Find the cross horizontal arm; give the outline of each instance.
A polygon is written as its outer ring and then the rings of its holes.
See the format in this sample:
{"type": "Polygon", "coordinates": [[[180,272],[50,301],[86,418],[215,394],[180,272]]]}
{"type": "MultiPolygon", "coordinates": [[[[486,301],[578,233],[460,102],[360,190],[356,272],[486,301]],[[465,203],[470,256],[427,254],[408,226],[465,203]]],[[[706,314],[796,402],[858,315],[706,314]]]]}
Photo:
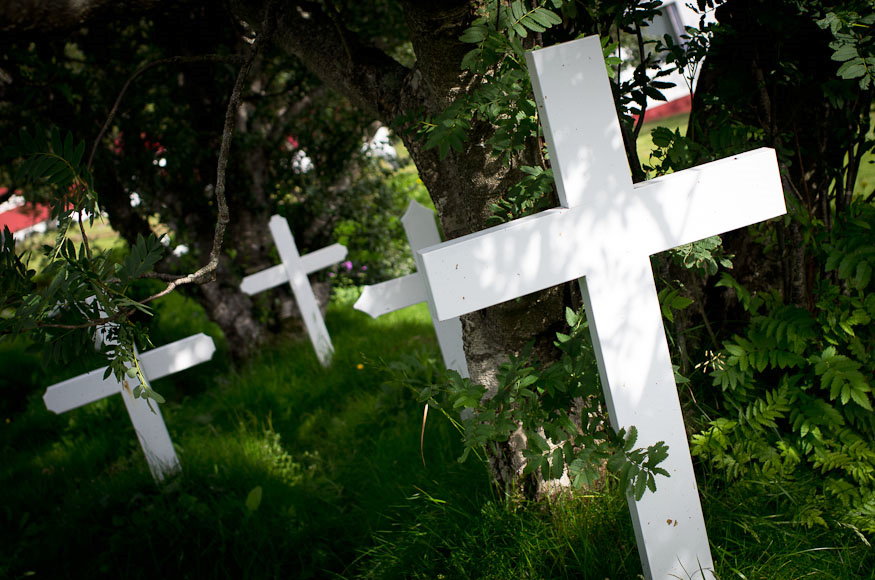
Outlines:
{"type": "Polygon", "coordinates": [[[284,266],[280,264],[247,276],[242,279],[240,287],[242,291],[248,295],[252,295],[288,282],[288,276],[284,266]]]}
{"type": "Polygon", "coordinates": [[[653,254],[779,216],[787,213],[775,150],[768,148],[760,148],[643,182],[635,185],[637,196],[654,209],[654,215],[661,216],[661,220],[653,222],[654,230],[649,233],[647,255],[653,254]]]}
{"type": "Polygon", "coordinates": [[[631,191],[618,195],[605,206],[591,205],[552,209],[421,250],[421,271],[425,274],[438,318],[442,320],[455,317],[585,276],[595,270],[602,271],[613,264],[634,259],[780,215],[785,211],[779,176],[773,150],[761,149],[686,170],[638,185],[631,191]]]}
{"type": "Polygon", "coordinates": [[[118,393],[121,386],[112,374],[104,380],[103,376],[107,367],[101,368],[61,382],[47,388],[43,398],[47,409],[58,414],[80,407],[118,393]]]}
{"type": "Polygon", "coordinates": [[[140,355],[140,364],[147,379],[152,381],[189,368],[210,360],[216,351],[213,339],[202,332],[192,336],[146,352],[140,355]]]}
{"type": "Polygon", "coordinates": [[[427,300],[427,294],[421,274],[416,273],[374,285],[364,286],[361,295],[354,305],[355,309],[366,313],[375,318],[387,313],[405,308],[427,300]]]}
{"type": "MultiPolygon", "coordinates": [[[[211,359],[215,349],[212,339],[202,333],[143,353],[139,356],[142,369],[148,380],[155,380],[211,359]]],[[[52,412],[61,413],[80,407],[118,393],[122,387],[112,374],[103,380],[106,366],[48,387],[43,398],[47,408],[52,412]]]]}
{"type": "Polygon", "coordinates": [[[301,256],[301,268],[308,274],[318,271],[343,260],[347,255],[347,248],[339,243],[336,243],[329,246],[314,251],[305,255],[301,256]]]}
{"type": "MultiPolygon", "coordinates": [[[[289,282],[288,274],[284,265],[280,264],[242,278],[240,289],[248,295],[253,295],[263,291],[289,282]]],[[[340,244],[333,244],[300,257],[301,268],[308,274],[318,271],[344,259],[347,254],[347,248],[340,244]]]]}

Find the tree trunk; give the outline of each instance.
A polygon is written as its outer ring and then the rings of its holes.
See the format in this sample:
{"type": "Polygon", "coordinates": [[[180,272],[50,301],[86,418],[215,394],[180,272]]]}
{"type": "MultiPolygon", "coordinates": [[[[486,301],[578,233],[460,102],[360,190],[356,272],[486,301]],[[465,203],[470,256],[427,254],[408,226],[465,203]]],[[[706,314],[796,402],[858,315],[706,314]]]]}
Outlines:
{"type": "MultiPolygon", "coordinates": [[[[457,40],[477,16],[478,3],[467,0],[437,0],[430,2],[408,0],[401,2],[417,61],[408,69],[361,40],[323,13],[308,9],[305,16],[297,6],[280,7],[275,18],[275,43],[298,58],[327,84],[348,98],[353,104],[373,114],[401,136],[436,207],[445,238],[451,239],[484,229],[492,204],[522,176],[517,167],[527,160],[519,159],[511,165],[500,161],[483,145],[495,129],[482,123],[473,126],[463,152],[451,152],[441,160],[436,149],[426,149],[424,139],[407,119],[420,119],[439,114],[460,95],[473,89],[471,77],[460,68],[462,57],[471,47],[457,40]]],[[[562,324],[566,292],[561,286],[462,317],[465,349],[472,380],[493,392],[497,388],[496,371],[511,353],[518,353],[526,342],[534,340],[538,357],[547,363],[559,356],[551,344],[562,324]]],[[[492,456],[496,484],[503,489],[523,489],[521,453],[525,439],[516,436],[492,456]]],[[[233,9],[250,23],[262,22],[263,10],[249,2],[237,2],[233,9]]]]}

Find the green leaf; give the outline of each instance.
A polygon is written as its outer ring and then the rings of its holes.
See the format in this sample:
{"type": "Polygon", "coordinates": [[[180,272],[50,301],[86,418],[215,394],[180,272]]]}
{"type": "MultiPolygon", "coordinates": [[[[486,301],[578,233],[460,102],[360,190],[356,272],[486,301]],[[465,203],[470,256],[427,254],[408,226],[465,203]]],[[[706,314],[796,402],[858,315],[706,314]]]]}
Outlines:
{"type": "Polygon", "coordinates": [[[81,162],[85,149],[85,140],[80,141],[73,152],[73,154],[69,160],[74,167],[78,167],[81,162]]]}
{"type": "Polygon", "coordinates": [[[257,486],[251,490],[247,496],[245,502],[245,506],[248,512],[252,513],[258,510],[262,501],[263,495],[263,490],[261,486],[257,486]]]}
{"type": "Polygon", "coordinates": [[[646,490],[646,486],[647,482],[646,474],[640,473],[635,478],[634,483],[633,494],[636,501],[640,501],[644,494],[646,490]]]}
{"type": "Polygon", "coordinates": [[[831,57],[832,60],[843,62],[859,57],[858,51],[854,45],[848,44],[843,44],[836,50],[831,57]]]}
{"type": "Polygon", "coordinates": [[[537,382],[539,377],[536,375],[527,375],[520,379],[517,385],[521,388],[529,386],[537,382]]]}
{"type": "Polygon", "coordinates": [[[73,143],[73,138],[72,133],[68,131],[65,137],[62,150],[61,155],[64,159],[69,160],[73,157],[74,150],[73,143]]]}
{"type": "Polygon", "coordinates": [[[461,65],[462,70],[472,70],[475,66],[483,51],[478,47],[466,53],[462,60],[461,65]]]}
{"type": "Polygon", "coordinates": [[[158,404],[163,404],[166,402],[164,397],[157,392],[150,388],[146,391],[148,398],[155,400],[158,404]]]}
{"type": "Polygon", "coordinates": [[[466,43],[479,43],[486,39],[489,32],[487,27],[482,24],[474,24],[465,31],[459,38],[460,41],[466,43]]]}
{"type": "Polygon", "coordinates": [[[866,67],[862,59],[857,58],[857,59],[850,60],[841,65],[837,72],[838,76],[845,79],[854,79],[864,77],[867,73],[866,67]]]}
{"type": "Polygon", "coordinates": [[[676,136],[671,130],[665,127],[656,127],[651,132],[651,137],[654,144],[658,147],[668,147],[674,140],[676,136]]]}
{"type": "Polygon", "coordinates": [[[665,95],[651,84],[652,85],[645,85],[643,88],[645,94],[652,99],[660,101],[668,101],[665,95]]]}
{"type": "Polygon", "coordinates": [[[560,16],[548,9],[543,7],[538,7],[529,13],[529,17],[545,29],[561,23],[562,19],[560,16]]]}
{"type": "Polygon", "coordinates": [[[565,312],[565,316],[567,324],[571,327],[574,328],[580,320],[580,316],[569,307],[566,307],[565,312]]]}
{"type": "Polygon", "coordinates": [[[627,434],[626,434],[623,446],[624,451],[629,452],[633,448],[638,436],[637,429],[634,425],[629,427],[627,434]]]}

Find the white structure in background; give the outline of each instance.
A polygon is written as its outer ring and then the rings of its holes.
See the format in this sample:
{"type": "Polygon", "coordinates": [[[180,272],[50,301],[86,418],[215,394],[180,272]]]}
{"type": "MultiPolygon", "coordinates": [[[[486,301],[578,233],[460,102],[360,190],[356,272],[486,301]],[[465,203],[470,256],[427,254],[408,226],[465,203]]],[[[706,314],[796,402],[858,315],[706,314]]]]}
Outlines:
{"type": "Polygon", "coordinates": [[[292,156],[292,169],[297,173],[307,173],[313,169],[313,164],[311,159],[306,154],[304,150],[298,149],[292,156]]]}
{"type": "MultiPolygon", "coordinates": [[[[145,399],[133,397],[133,389],[140,384],[136,378],[127,378],[120,384],[113,375],[103,379],[107,367],[104,367],[48,387],[43,398],[48,410],[58,414],[77,408],[115,394],[121,394],[142,449],[154,479],[159,482],[180,469],[180,464],[157,402],[150,400],[151,409],[145,399]]],[[[189,368],[211,359],[216,349],[211,338],[201,333],[149,351],[139,355],[140,364],[147,381],[152,381],[189,368]]],[[[105,332],[98,331],[97,338],[106,341],[105,332]]]]}
{"type": "MultiPolygon", "coordinates": [[[[50,218],[50,207],[40,204],[27,204],[24,197],[18,194],[12,194],[8,200],[0,204],[0,233],[4,226],[9,228],[14,240],[22,240],[32,233],[42,233],[55,226],[56,222],[50,218]]],[[[0,188],[0,193],[6,193],[6,188],[0,188]]]]}
{"type": "Polygon", "coordinates": [[[314,294],[307,278],[309,274],[341,261],[346,257],[347,248],[340,244],[334,244],[303,256],[299,253],[286,219],[275,214],[268,223],[282,263],[257,273],[247,276],[242,280],[240,288],[249,296],[285,283],[289,284],[294,294],[306,328],[319,360],[324,367],[330,364],[333,352],[333,346],[314,294]]]}
{"type": "Polygon", "coordinates": [[[400,278],[364,287],[361,295],[354,305],[354,308],[375,317],[423,302],[427,302],[446,369],[455,370],[463,377],[469,377],[463,346],[461,321],[457,318],[441,321],[437,318],[433,304],[430,300],[424,276],[421,272],[420,259],[417,250],[440,243],[441,239],[435,221],[434,213],[429,209],[412,200],[401,220],[419,271],[400,278]]]}
{"type": "MultiPolygon", "coordinates": [[[[397,151],[391,143],[390,132],[388,128],[384,126],[380,126],[372,137],[362,145],[361,152],[373,157],[378,157],[393,163],[397,161],[397,151]]],[[[292,169],[297,173],[306,173],[313,169],[313,164],[311,160],[303,149],[296,149],[292,155],[292,169]]]]}
{"type": "MultiPolygon", "coordinates": [[[[642,32],[645,39],[663,39],[667,33],[679,47],[686,42],[681,36],[687,35],[686,27],[699,28],[702,14],[696,11],[689,0],[667,0],[662,3],[659,14],[642,32]]],[[[698,79],[698,68],[694,71],[689,71],[692,75],[692,79],[686,78],[682,72],[676,71],[658,80],[674,83],[674,87],[660,90],[668,101],[654,100],[648,97],[648,118],[668,116],[659,114],[659,109],[664,108],[674,114],[675,111],[688,111],[692,92],[698,79]]],[[[623,81],[631,79],[633,67],[626,67],[620,70],[620,77],[623,81]]],[[[713,10],[705,12],[705,23],[715,22],[713,10]]]]}
{"type": "Polygon", "coordinates": [[[391,144],[390,133],[388,128],[384,126],[380,126],[377,130],[372,138],[363,145],[362,152],[372,156],[381,158],[391,162],[396,161],[398,156],[395,147],[391,144]]]}
{"type": "Polygon", "coordinates": [[[598,38],[593,36],[526,54],[561,206],[422,250],[419,265],[426,278],[439,320],[448,319],[579,278],[609,414],[614,428],[638,427],[637,446],[646,447],[664,440],[670,456],[660,465],[671,477],[657,477],[657,490],[629,503],[643,568],[648,578],[714,578],[712,561],[649,255],[786,213],[775,152],[764,148],[633,185],[598,38]]]}

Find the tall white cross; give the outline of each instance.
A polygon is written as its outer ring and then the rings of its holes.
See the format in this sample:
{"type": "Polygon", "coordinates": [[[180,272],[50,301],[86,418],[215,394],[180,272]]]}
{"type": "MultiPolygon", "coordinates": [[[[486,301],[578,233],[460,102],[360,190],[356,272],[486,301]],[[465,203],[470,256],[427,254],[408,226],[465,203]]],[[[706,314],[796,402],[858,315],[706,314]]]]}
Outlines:
{"type": "Polygon", "coordinates": [[[306,328],[319,360],[323,366],[329,366],[333,353],[333,346],[314,294],[307,278],[309,274],[341,261],[346,257],[347,248],[340,244],[335,244],[302,256],[299,253],[286,219],[276,214],[270,218],[269,227],[281,259],[282,263],[246,277],[241,282],[241,290],[247,294],[252,295],[288,282],[296,299],[306,328]]]}
{"type": "MultiPolygon", "coordinates": [[[[423,273],[417,272],[406,276],[374,285],[365,286],[353,307],[375,318],[381,315],[408,307],[421,302],[427,302],[446,369],[457,371],[463,378],[469,375],[463,347],[461,322],[458,317],[442,321],[438,320],[432,303],[429,298],[423,273]]],[[[441,239],[435,221],[434,212],[411,199],[407,210],[401,220],[418,268],[421,272],[420,259],[417,250],[440,243],[441,239]]]]}
{"type": "Polygon", "coordinates": [[[562,206],[422,250],[421,262],[439,319],[447,319],[579,278],[599,369],[613,428],[637,426],[641,447],[665,440],[670,455],[662,465],[671,478],[657,477],[657,491],[629,503],[643,568],[648,578],[713,578],[713,566],[649,257],[659,252],[786,213],[775,151],[760,149],[637,184],[632,182],[598,37],[590,37],[528,53],[527,59],[562,206]]]}
{"type": "MultiPolygon", "coordinates": [[[[115,394],[121,394],[137,436],[154,479],[158,482],[181,468],[158,404],[152,400],[151,409],[144,398],[134,398],[133,389],[140,384],[137,378],[127,378],[120,384],[113,375],[103,379],[107,367],[104,367],[48,387],[43,398],[47,408],[51,411],[58,414],[77,408],[115,394]]],[[[215,350],[213,340],[204,334],[197,334],[139,355],[140,365],[147,380],[152,381],[186,369],[211,359],[215,350]]]]}

